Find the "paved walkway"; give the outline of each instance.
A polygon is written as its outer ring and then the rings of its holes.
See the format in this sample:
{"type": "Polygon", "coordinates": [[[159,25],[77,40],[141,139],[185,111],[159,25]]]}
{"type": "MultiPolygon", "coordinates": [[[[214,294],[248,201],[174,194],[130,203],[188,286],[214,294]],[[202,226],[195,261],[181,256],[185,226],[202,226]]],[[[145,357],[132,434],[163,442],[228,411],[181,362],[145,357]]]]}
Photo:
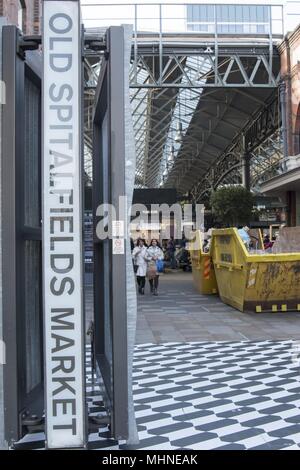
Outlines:
{"type": "MultiPolygon", "coordinates": [[[[109,431],[106,426],[90,430],[88,448],[96,450],[141,449],[146,450],[200,450],[204,449],[241,450],[251,449],[262,450],[291,449],[300,450],[300,387],[297,343],[290,341],[246,341],[212,342],[205,342],[146,344],[136,346],[134,361],[133,379],[134,383],[133,388],[135,407],[140,443],[132,447],[109,437],[109,431]]],[[[90,366],[91,347],[87,347],[87,400],[90,415],[106,414],[99,388],[92,380],[90,366]]],[[[44,449],[44,433],[26,435],[19,444],[19,448],[28,449],[44,449]]]]}
{"type": "MultiPolygon", "coordinates": [[[[150,295],[148,285],[146,295],[138,297],[138,322],[133,371],[133,392],[140,442],[134,449],[194,449],[300,449],[300,342],[300,313],[249,314],[240,312],[224,304],[215,296],[200,296],[193,287],[191,273],[172,273],[161,276],[158,298],[150,295]]],[[[90,359],[91,351],[87,345],[87,399],[90,415],[105,414],[100,391],[91,376],[90,359]]],[[[101,450],[128,449],[124,442],[118,442],[109,438],[109,429],[103,428],[90,430],[88,448],[101,450]]],[[[45,435],[41,433],[28,435],[21,441],[20,448],[43,448],[45,435]]],[[[92,315],[92,292],[89,288],[86,294],[87,308],[87,325],[92,315]]]]}
{"type": "Polygon", "coordinates": [[[257,313],[242,313],[225,304],[216,296],[201,296],[194,287],[191,273],[173,272],[160,276],[159,296],[155,297],[150,294],[148,284],[144,296],[138,296],[138,315],[136,344],[181,341],[217,341],[270,340],[289,339],[300,340],[300,312],[257,313]]]}

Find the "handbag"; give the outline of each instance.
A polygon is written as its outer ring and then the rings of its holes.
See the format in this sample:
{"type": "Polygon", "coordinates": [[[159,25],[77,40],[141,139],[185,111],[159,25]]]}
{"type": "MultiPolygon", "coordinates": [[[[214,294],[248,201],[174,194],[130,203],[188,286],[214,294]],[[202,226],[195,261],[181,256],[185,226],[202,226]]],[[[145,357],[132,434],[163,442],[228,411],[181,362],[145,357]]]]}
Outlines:
{"type": "Polygon", "coordinates": [[[156,264],[157,272],[162,273],[163,273],[164,269],[164,261],[162,260],[156,260],[156,264]]]}
{"type": "Polygon", "coordinates": [[[138,265],[136,264],[134,260],[133,261],[133,265],[134,273],[137,273],[138,269],[138,265]]]}
{"type": "Polygon", "coordinates": [[[155,261],[150,261],[147,268],[147,275],[148,279],[154,279],[157,274],[157,269],[155,261]]]}

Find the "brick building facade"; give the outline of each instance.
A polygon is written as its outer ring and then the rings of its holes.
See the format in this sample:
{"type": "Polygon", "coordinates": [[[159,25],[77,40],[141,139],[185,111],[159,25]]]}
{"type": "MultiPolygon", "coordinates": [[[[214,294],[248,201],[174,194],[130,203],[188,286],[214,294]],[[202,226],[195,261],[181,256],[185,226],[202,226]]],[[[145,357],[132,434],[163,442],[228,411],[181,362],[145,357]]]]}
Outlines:
{"type": "Polygon", "coordinates": [[[270,195],[279,196],[286,205],[288,209],[288,225],[295,226],[300,226],[300,25],[292,32],[287,34],[285,38],[279,46],[279,50],[281,58],[281,76],[284,83],[284,100],[286,104],[286,126],[287,148],[288,157],[286,171],[263,184],[261,190],[270,195]]]}
{"type": "Polygon", "coordinates": [[[291,156],[300,154],[300,25],[291,33],[289,33],[279,47],[279,51],[281,55],[281,75],[286,84],[287,121],[288,153],[291,156]]]}
{"type": "Polygon", "coordinates": [[[9,23],[18,25],[25,35],[38,34],[40,31],[40,22],[41,4],[41,0],[0,0],[0,15],[6,18],[9,23]]]}

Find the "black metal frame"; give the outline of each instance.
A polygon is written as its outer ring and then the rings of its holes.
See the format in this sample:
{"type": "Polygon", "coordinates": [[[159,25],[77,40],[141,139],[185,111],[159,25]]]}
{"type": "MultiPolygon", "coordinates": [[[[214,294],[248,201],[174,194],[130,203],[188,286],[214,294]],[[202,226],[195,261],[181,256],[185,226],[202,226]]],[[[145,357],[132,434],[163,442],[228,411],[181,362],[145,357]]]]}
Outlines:
{"type": "MultiPolygon", "coordinates": [[[[25,174],[24,170],[26,149],[25,142],[26,123],[25,108],[25,80],[29,80],[41,89],[40,68],[39,62],[34,60],[34,53],[30,53],[25,63],[24,56],[18,55],[18,41],[20,33],[15,26],[4,26],[3,30],[2,47],[3,80],[6,85],[6,103],[3,107],[2,124],[2,235],[4,249],[2,266],[3,292],[3,338],[6,345],[6,364],[4,368],[5,435],[6,440],[11,444],[21,438],[26,431],[22,422],[25,417],[32,414],[42,415],[43,409],[42,301],[41,244],[41,226],[25,226],[25,174]],[[34,388],[28,391],[26,381],[27,360],[26,349],[26,305],[25,298],[26,294],[25,283],[26,270],[25,265],[25,241],[40,241],[40,255],[39,260],[40,270],[39,283],[36,300],[40,306],[39,351],[41,360],[40,381],[34,388]]],[[[36,182],[39,202],[38,207],[38,220],[41,221],[41,138],[38,134],[38,177],[36,182]]]]}
{"type": "MultiPolygon", "coordinates": [[[[99,368],[104,387],[106,405],[111,416],[111,435],[118,439],[126,439],[128,435],[128,362],[127,339],[126,284],[126,258],[125,254],[112,255],[112,241],[108,239],[102,241],[98,239],[94,229],[94,309],[95,331],[94,343],[96,362],[99,368]],[[109,329],[110,343],[107,343],[107,329],[109,329]],[[108,357],[107,348],[109,348],[111,357],[108,357]]],[[[102,68],[96,92],[94,116],[93,175],[93,215],[95,228],[99,219],[96,215],[97,207],[103,203],[111,203],[117,209],[119,196],[125,196],[125,160],[124,155],[125,147],[124,98],[123,65],[124,37],[122,27],[112,27],[108,30],[107,39],[108,51],[105,64],[102,68]],[[107,134],[104,134],[103,121],[106,116],[108,124],[107,134]],[[106,156],[103,147],[103,141],[106,141],[108,150],[106,156]]]]}

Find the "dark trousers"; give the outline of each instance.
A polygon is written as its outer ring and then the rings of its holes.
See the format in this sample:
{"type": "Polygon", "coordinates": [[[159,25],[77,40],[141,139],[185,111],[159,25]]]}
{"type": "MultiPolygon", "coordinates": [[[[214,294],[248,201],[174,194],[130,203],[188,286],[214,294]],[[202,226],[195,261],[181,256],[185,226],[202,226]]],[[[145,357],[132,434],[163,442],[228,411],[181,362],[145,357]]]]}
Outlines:
{"type": "Polygon", "coordinates": [[[137,276],[137,283],[140,288],[144,288],[145,286],[145,276],[137,276]]]}
{"type": "Polygon", "coordinates": [[[149,281],[151,288],[152,290],[153,288],[153,287],[157,289],[158,288],[159,280],[159,275],[156,275],[154,279],[150,279],[149,281]]]}

